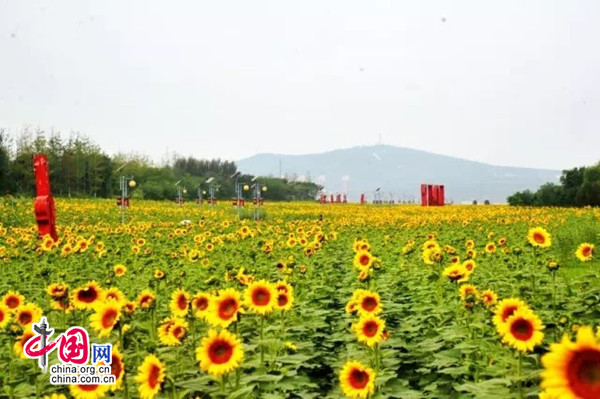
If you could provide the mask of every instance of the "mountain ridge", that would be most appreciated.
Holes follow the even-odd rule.
[[[507,195],[526,189],[534,190],[546,182],[558,182],[560,170],[495,165],[426,151],[387,145],[373,145],[338,149],[312,154],[292,154],[260,153],[238,161],[239,168],[245,172],[257,175],[279,175],[279,165],[280,161],[282,174],[307,178],[324,185],[328,193],[343,192],[342,178],[350,179],[348,193],[351,200],[357,200],[361,193],[371,193],[379,186],[386,194],[382,199],[401,201],[418,200],[420,183],[446,184],[447,199],[457,202],[483,201],[487,199],[497,203],[505,203]]]

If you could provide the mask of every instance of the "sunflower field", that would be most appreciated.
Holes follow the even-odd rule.
[[[38,236],[30,199],[0,199],[0,398],[346,398],[600,398],[600,265],[594,250],[600,239],[599,209],[529,208],[498,206],[456,206],[438,207],[295,203],[266,203],[261,222],[239,217],[234,207],[221,204],[211,207],[135,200],[122,223],[119,208],[107,200],[57,199],[58,241]],[[52,385],[35,360],[24,357],[23,346],[33,335],[31,326],[44,315],[57,334],[77,325],[88,330],[92,343],[113,343],[111,370],[117,381],[114,385]],[[54,353],[49,355],[49,364],[59,361]]]

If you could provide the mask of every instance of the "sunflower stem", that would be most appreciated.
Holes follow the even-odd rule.
[[[519,351],[518,360],[517,376],[518,380],[518,398],[521,399],[523,398],[522,385],[522,352]]]
[[[261,347],[260,353],[261,367],[264,367],[264,320],[265,316],[263,315],[264,316],[260,316],[260,349]]]
[[[557,330],[558,324],[556,318],[556,270],[552,270],[553,290],[552,300],[553,316],[553,320],[555,324],[555,326],[553,330],[554,340],[556,343],[557,339]]]
[[[170,389],[170,394],[171,398],[176,399],[177,397],[177,392],[175,384],[172,378],[168,377],[166,377],[166,378],[170,385],[171,391]]]
[[[124,367],[123,374],[124,395],[124,399],[128,399],[128,391],[127,378],[127,374],[125,368],[125,364],[123,364],[123,369]],[[119,329],[119,341],[121,348],[121,349],[125,354],[125,349],[123,333],[122,329],[123,327],[121,323],[120,322]]]
[[[235,389],[236,391],[239,389],[240,375],[240,369],[241,368],[237,367],[235,373]],[[234,333],[236,336],[237,338],[238,334],[238,321],[237,321],[233,323]]]

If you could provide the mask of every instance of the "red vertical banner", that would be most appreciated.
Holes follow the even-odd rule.
[[[361,205],[364,205],[366,202],[365,194],[363,192],[360,197],[360,201]]]
[[[49,168],[46,155],[40,154],[35,154],[33,161],[33,165],[35,176],[36,192],[36,196],[34,204],[34,210],[40,236],[50,235],[54,241],[58,240],[55,221],[55,208],[53,198],[51,194],[49,175]]]
[[[430,200],[431,204],[431,205],[438,206],[439,204],[439,186],[437,185],[433,185],[432,190],[432,195]]]
[[[334,196],[332,193],[330,196],[330,202],[333,203],[334,203]]]
[[[439,188],[439,204],[440,206],[444,206],[445,204],[445,187],[444,185],[440,185]]]
[[[337,194],[336,199],[336,203],[341,203],[341,194]]]
[[[427,189],[428,205],[430,206],[434,205],[433,198],[433,185],[427,185]]]
[[[421,184],[421,205],[424,206],[428,206],[428,200],[427,189],[427,185],[425,184]]]

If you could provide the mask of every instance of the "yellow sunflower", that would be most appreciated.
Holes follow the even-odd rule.
[[[120,352],[118,344],[113,347],[111,357],[111,374],[116,377],[116,382],[114,385],[110,385],[110,390],[113,391],[119,390],[122,384],[125,371],[125,366],[123,362],[123,357]]]
[[[11,319],[10,311],[8,307],[1,303],[0,304],[0,329],[4,329],[7,326]]]
[[[541,332],[544,328],[540,319],[530,309],[520,309],[516,311],[506,320],[502,342],[522,352],[533,351],[534,347],[541,344],[545,335]]]
[[[113,270],[116,277],[121,277],[126,274],[127,268],[125,265],[122,264],[118,264],[114,266]]]
[[[29,339],[33,338],[34,336],[33,332],[30,330],[25,330],[22,335],[18,337],[14,345],[13,346],[13,351],[16,356],[18,356],[23,359],[27,359],[23,351],[23,348]]]
[[[385,321],[378,317],[373,315],[361,316],[358,322],[353,325],[352,328],[357,337],[357,340],[366,344],[367,346],[372,347],[383,340],[383,338],[385,327]]]
[[[277,291],[277,302],[275,307],[279,310],[286,311],[291,309],[294,301],[294,297],[291,291]]]
[[[498,298],[496,293],[489,289],[484,291],[481,294],[481,299],[483,303],[486,307],[492,306],[492,305],[496,304]]]
[[[472,296],[478,297],[479,295],[477,288],[473,285],[469,284],[462,284],[459,289],[459,293],[462,300],[466,300],[469,295],[474,295]]]
[[[489,242],[491,243],[486,244],[485,251],[490,254],[491,254],[495,253],[497,248],[495,243],[493,242]]]
[[[578,330],[575,343],[565,335],[560,343],[551,344],[549,352],[541,358],[544,369],[541,374],[542,381],[541,386],[546,389],[546,393],[557,398],[574,399],[595,399],[600,398],[600,343],[598,338],[594,336],[592,328],[585,325]]]
[[[67,294],[68,290],[68,286],[66,284],[62,283],[52,283],[47,287],[46,291],[52,298],[56,299],[60,299],[64,298]]]
[[[141,399],[152,399],[161,391],[161,385],[164,381],[166,376],[166,366],[153,354],[151,354],[146,356],[142,364],[138,368],[138,372],[135,379],[138,384],[138,391]]]
[[[28,303],[17,308],[15,315],[15,320],[19,325],[19,326],[25,330],[29,330],[32,324],[39,322],[42,316],[42,309],[37,305],[32,303]]]
[[[103,292],[96,281],[89,281],[85,286],[76,288],[71,294],[71,301],[75,308],[79,309],[84,310],[92,309],[95,305],[97,301],[102,301],[103,297]]]
[[[367,268],[371,266],[373,261],[373,257],[368,251],[360,250],[355,254],[353,263],[356,268],[358,269],[362,269]]]
[[[531,246],[542,248],[546,248],[550,247],[552,243],[551,239],[551,235],[549,234],[547,230],[541,227],[537,227],[529,230],[527,238]]]
[[[237,321],[238,315],[242,310],[241,307],[241,294],[233,288],[219,291],[217,295],[212,298],[208,310],[205,314],[205,318],[211,325],[226,328],[233,322]]]
[[[194,295],[191,302],[192,308],[194,312],[195,317],[202,319],[205,318],[208,311],[211,300],[211,295],[203,292],[199,292]]]
[[[60,394],[54,393],[50,395],[46,395],[45,394],[44,399],[67,399],[65,395],[64,394]]]
[[[502,335],[504,335],[505,330],[504,330],[507,319],[511,316],[518,310],[524,309],[528,309],[527,304],[521,300],[517,298],[508,298],[503,300],[498,303],[495,310],[495,314],[492,320],[498,331]]]
[[[25,300],[24,296],[18,293],[19,292],[10,291],[6,294],[5,294],[2,300],[2,303],[12,311],[13,311],[20,306],[24,304]]]
[[[161,325],[158,329],[158,336],[160,341],[165,345],[170,346],[174,346],[181,345],[181,341],[185,335],[189,325],[184,319],[176,317],[169,317],[164,319]]]
[[[169,307],[173,316],[180,317],[185,317],[187,314],[189,309],[188,306],[190,302],[190,296],[185,290],[181,289],[177,289],[172,293],[170,302]]]
[[[463,266],[467,271],[470,274],[474,271],[477,266],[477,265],[475,261],[471,259],[468,259],[462,263]]]
[[[264,280],[260,280],[249,284],[245,292],[244,298],[246,307],[255,313],[263,315],[270,313],[274,308],[277,302],[277,293],[274,285]]]
[[[114,300],[108,300],[96,306],[95,311],[90,317],[90,324],[100,338],[108,337],[116,324],[119,321],[121,313],[121,304]]]
[[[208,337],[203,338],[201,345],[196,351],[196,357],[200,365],[201,370],[208,372],[210,375],[219,376],[226,374],[238,368],[243,360],[244,355],[242,343],[235,335],[230,333],[226,330],[221,330],[218,334],[215,329],[210,329],[208,333]]]
[[[356,307],[359,314],[363,316],[368,315],[376,315],[382,312],[383,310],[380,297],[378,293],[371,291],[364,291],[356,301],[357,305]]]
[[[127,301],[127,299],[121,290],[120,290],[116,287],[112,287],[104,291],[104,301],[113,300],[117,302],[122,305]]]
[[[578,246],[578,247],[575,253],[576,257],[582,262],[591,261],[593,256],[594,250],[594,245],[589,243],[583,243]]]
[[[453,264],[443,269],[443,275],[447,277],[452,282],[463,282],[468,280],[469,276],[469,272],[463,264]]]
[[[293,291],[293,287],[288,283],[286,281],[280,280],[275,285],[275,287],[278,292],[282,291],[288,293],[292,293]]]
[[[137,304],[140,308],[144,309],[148,309],[152,307],[154,305],[156,297],[154,293],[147,289],[142,291],[139,295],[137,300]]]
[[[363,365],[357,361],[348,361],[343,367],[340,373],[340,383],[342,391],[348,398],[357,399],[365,399],[374,392],[374,386],[375,374],[372,369]]]
[[[104,398],[106,394],[110,388],[110,385],[70,385],[69,390],[71,395],[75,399],[99,399]]]

